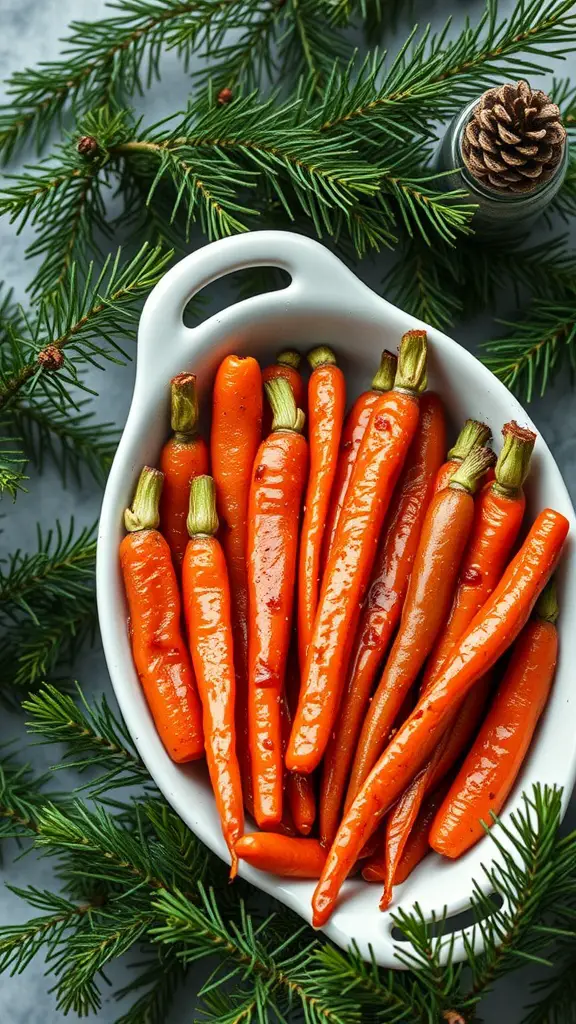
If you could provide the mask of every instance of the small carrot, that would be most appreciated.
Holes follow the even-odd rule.
[[[249,492],[253,466],[262,433],[262,377],[259,365],[254,358],[229,355],[219,365],[214,384],[210,451],[212,470],[216,486],[218,511],[223,526],[222,541],[228,567],[232,606],[232,623],[234,639],[234,660],[236,675],[236,719],[237,751],[240,763],[246,810],[253,811],[251,769],[248,736],[248,586],[246,557],[247,545]]]
[[[382,353],[380,365],[372,380],[371,390],[363,392],[355,401],[347,416],[343,427],[339,454],[328,515],[325,528],[322,558],[322,564],[326,565],[331,553],[338,524],[361,441],[368,425],[373,407],[380,395],[393,389],[398,357],[385,349]]]
[[[485,834],[483,824],[489,826],[502,809],[518,775],[551,689],[557,660],[558,640],[556,625],[558,610],[554,581],[551,581],[536,606],[535,613],[518,638],[507,669],[482,728],[454,781],[432,825],[430,843],[434,850],[452,859],[461,856]]]
[[[460,638],[498,582],[518,536],[525,510],[525,499],[522,487],[527,475],[536,435],[512,422],[503,427],[504,444],[496,465],[494,482],[485,487],[477,500],[472,534],[462,563],[459,581],[448,620],[429,659],[422,686],[424,695],[439,674],[453,646]],[[402,855],[402,850],[425,795],[448,770],[464,750],[473,728],[477,725],[491,679],[485,679],[483,683],[479,682],[464,700],[462,708],[455,711],[444,734],[426,767],[415,778],[386,822],[387,870],[385,890],[381,906],[391,899],[396,867]]]
[[[475,683],[502,655],[513,642],[526,622],[537,599],[558,562],[569,527],[566,517],[551,509],[545,509],[537,518],[518,553],[509,565],[496,589],[477,615],[449,658],[440,676],[426,697],[420,699],[414,711],[397,732],[368,777],[343,821],[329,853],[324,870],[313,897],[313,924],[319,928],[328,920],[342,884],[355,863],[362,848],[386,812],[398,798],[428,758],[443,732],[453,710]]]
[[[316,816],[316,801],[313,777],[299,773],[285,771],[285,795],[295,828],[301,835],[308,836],[312,829]],[[285,730],[283,734],[286,747],[292,724],[293,714],[298,700],[299,682],[298,659],[294,644],[289,651],[286,675],[286,683],[282,711]]]
[[[466,545],[472,528],[474,516],[474,494],[486,470],[494,459],[493,451],[486,448],[475,448],[452,475],[447,487],[436,493],[426,513],[406,595],[399,628],[383,673],[365,719],[353,764],[345,808],[350,806],[383,750],[404,698],[414,683],[449,613],[455,584]]]
[[[171,426],[174,433],[163,447],[160,457],[160,468],[165,476],[160,505],[160,519],[161,529],[169,545],[177,572],[179,573],[189,537],[186,526],[188,512],[190,483],[195,476],[208,473],[209,469],[208,447],[198,433],[198,402],[195,374],[183,372],[171,380]]]
[[[434,494],[444,488],[449,482],[453,474],[473,449],[488,445],[491,439],[491,430],[486,424],[469,418],[464,424],[453,447],[448,451],[447,461],[442,464],[438,470],[434,485]]]
[[[406,880],[418,864],[430,853],[429,838],[433,820],[449,789],[450,780],[446,779],[435,791],[430,793],[423,805],[408,838],[396,869],[394,884],[401,884]],[[387,862],[384,847],[365,864],[362,870],[362,877],[369,882],[385,882]]]
[[[314,629],[302,678],[300,697],[286,756],[289,771],[311,772],[320,762],[334,725],[351,650],[349,633],[365,591],[385,514],[419,419],[419,394],[425,387],[426,363],[426,332],[414,331],[406,334],[402,340],[394,389],[380,397],[374,406],[369,424],[362,441],[339,522],[332,554],[326,568]]]
[[[336,832],[348,777],[375,677],[399,620],[424,518],[430,499],[435,476],[444,456],[446,431],[444,411],[441,401],[434,393],[426,392],[421,396],[419,423],[395,492],[373,571],[352,654],[346,687],[333,736],[329,740],[324,757],[320,801],[320,836],[324,845],[330,846]]]
[[[168,544],[157,528],[159,523],[159,503],[163,480],[162,472],[145,466],[140,475],[132,507],[125,512],[124,521],[128,534],[121,542],[119,555],[128,606],[131,643],[135,666],[160,738],[171,758],[179,764],[201,758],[204,753],[201,708],[187,646],[181,631],[181,603],[177,579]]]
[[[319,878],[326,858],[326,853],[316,839],[295,838],[271,833],[256,832],[244,835],[236,844],[236,850],[238,857],[257,869],[285,877],[308,878]]]
[[[346,390],[344,375],[337,365],[333,352],[328,347],[320,346],[309,353],[308,360],[312,369],[308,387],[310,472],[307,487],[299,553],[297,614],[297,630],[300,668],[303,670],[314,623],[319,591],[322,541],[336,467],[345,408]]]
[[[249,702],[249,733],[254,793],[254,813],[259,827],[277,824],[282,820],[282,784],[283,770],[281,740],[280,703],[290,642],[296,570],[297,541],[301,507],[308,466],[308,448],[302,433],[304,415],[295,405],[293,393],[286,380],[280,378],[266,382],[265,386],[274,414],[271,434],[261,444],[255,461],[250,492],[248,524],[249,650],[248,694]]]
[[[236,753],[235,712],[235,681],[230,593],[226,563],[223,550],[215,535],[218,529],[215,486],[212,477],[203,475],[192,480],[188,520],[189,541],[182,568],[183,601],[190,649],[203,709],[203,722],[208,768],[224,836],[231,855],[231,879],[237,874],[236,843],[243,831],[243,807],[240,769]]]
[[[289,349],[281,352],[277,355],[275,363],[264,368],[262,372],[262,380],[264,385],[268,381],[281,378],[287,380],[291,387],[296,405],[306,416],[307,408],[307,395],[306,384],[299,370],[301,355],[297,351]],[[265,404],[263,412],[263,436],[267,437],[272,428],[272,412],[268,404]]]

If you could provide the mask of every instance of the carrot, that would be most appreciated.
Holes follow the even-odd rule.
[[[230,355],[219,365],[214,384],[210,451],[212,470],[216,486],[218,510],[222,525],[222,541],[228,568],[232,605],[232,624],[234,640],[234,660],[236,675],[236,705],[235,709],[237,744],[246,810],[253,811],[250,756],[248,738],[248,585],[246,562],[249,494],[252,471],[262,432],[262,375],[257,361],[253,358]]]
[[[429,659],[422,686],[422,694],[426,693],[440,672],[453,646],[460,638],[498,582],[518,536],[525,510],[525,498],[522,488],[528,471],[536,434],[511,422],[503,427],[504,444],[496,465],[494,482],[486,486],[477,501],[472,535],[462,563],[459,580],[448,621]],[[463,751],[479,718],[491,681],[486,678],[466,697],[462,709],[455,711],[444,734],[426,767],[411,783],[396,809],[389,816],[386,828],[388,844],[386,886],[381,906],[391,899],[396,869],[411,827],[426,793],[446,773]]]
[[[333,550],[325,572],[314,629],[302,678],[300,696],[286,757],[287,768],[292,771],[311,772],[320,763],[335,721],[351,648],[349,633],[365,591],[381,528],[395,485],[417,426],[419,415],[418,395],[425,386],[426,334],[423,330],[405,334],[402,341],[394,389],[380,397],[373,408],[371,419],[362,441],[339,522]]]
[[[434,485],[434,494],[448,485],[453,474],[473,449],[488,445],[491,439],[491,430],[487,425],[479,421],[467,419],[464,424],[453,447],[448,452],[447,461],[443,463],[438,470]]]
[[[257,869],[286,877],[309,878],[319,878],[327,854],[316,839],[293,838],[272,833],[257,833],[245,834],[236,845],[237,856]]]
[[[347,683],[334,734],[329,741],[324,758],[320,800],[320,837],[325,846],[332,843],[340,819],[341,807],[352,761],[376,674],[398,623],[426,510],[431,496],[434,479],[444,454],[446,429],[442,403],[436,394],[427,392],[420,398],[420,419],[394,497],[375,564],[351,659]]]
[[[160,457],[160,468],[164,475],[164,484],[160,504],[160,517],[161,529],[169,545],[178,575],[189,539],[186,525],[188,511],[190,483],[195,476],[208,473],[209,468],[208,446],[198,434],[198,403],[195,374],[183,372],[171,380],[171,426],[174,433],[163,447]]]
[[[337,365],[333,352],[328,347],[320,346],[309,353],[308,358],[312,371],[308,387],[310,473],[307,487],[299,554],[297,617],[298,626],[297,630],[300,668],[303,670],[313,628],[319,593],[322,541],[336,467],[346,401],[346,387],[343,373]]]
[[[286,350],[279,353],[276,359],[276,363],[264,368],[262,375],[263,384],[271,380],[280,378],[287,380],[291,387],[293,393],[296,406],[302,410],[305,415],[307,411],[307,394],[305,382],[299,370],[301,356],[296,350]],[[268,404],[265,404],[263,415],[263,436],[267,437],[272,428],[272,412]]]
[[[451,781],[445,780],[436,790],[429,795],[422,807],[405,845],[394,876],[394,884],[402,884],[430,851],[429,838],[432,823],[441,804],[448,790]],[[369,882],[384,882],[386,875],[386,855],[383,849],[365,864],[362,870],[362,877]]]
[[[399,628],[383,673],[364,722],[354,760],[345,805],[347,809],[355,798],[386,744],[389,732],[395,721],[404,698],[414,683],[449,613],[456,579],[473,523],[474,513],[474,494],[483,475],[494,458],[492,451],[486,448],[475,448],[453,475],[447,487],[436,494],[427,510],[408,586]]]
[[[187,525],[190,537],[182,568],[183,601],[190,649],[203,709],[203,724],[208,768],[223,833],[231,855],[230,879],[234,878],[237,872],[235,845],[243,831],[243,806],[240,770],[236,752],[236,739],[234,718],[235,686],[230,591],[224,551],[215,535],[218,529],[215,485],[212,477],[203,474],[192,481]]]
[[[163,480],[162,472],[145,466],[140,475],[132,507],[125,512],[124,521],[128,535],[121,541],[119,554],[129,613],[129,629],[134,662],[147,702],[161,740],[171,758],[178,764],[201,758],[204,752],[201,709],[187,646],[181,631],[181,602],[175,571],[167,541],[158,531],[159,515],[158,509]]]
[[[302,433],[304,415],[295,405],[291,388],[283,378],[266,382],[265,386],[274,414],[271,435],[261,443],[254,465],[249,501],[248,532],[248,567],[249,613],[248,659],[249,734],[254,792],[254,813],[259,826],[278,824],[282,818],[282,762],[280,704],[290,640],[296,570],[297,540],[301,506],[308,465],[308,448]]]
[[[329,511],[326,521],[322,557],[322,565],[326,565],[331,553],[338,524],[361,441],[368,425],[373,407],[380,394],[390,391],[393,387],[397,364],[397,357],[385,349],[382,353],[380,365],[372,380],[371,390],[363,392],[355,401],[345,420],[342,432],[339,456],[333,485]]]
[[[285,788],[285,794],[295,828],[301,834],[305,836],[310,835],[316,816],[316,802],[313,778],[308,775],[286,771],[284,780]],[[286,747],[292,724],[293,714],[298,698],[299,683],[298,660],[297,652],[294,645],[289,651],[286,675],[286,685],[282,710],[283,718],[285,745]]]
[[[452,859],[461,856],[485,834],[485,826],[489,826],[502,809],[517,777],[550,692],[557,660],[558,636],[555,624],[558,612],[554,581],[551,581],[536,606],[535,613],[518,638],[507,669],[485,721],[476,739],[434,820],[430,836],[431,848]]]
[[[342,823],[329,853],[324,870],[313,897],[313,923],[319,927],[328,920],[342,884],[355,862],[362,847],[387,811],[398,798],[432,752],[454,708],[479,678],[490,668],[513,642],[526,622],[537,599],[557,564],[569,527],[566,517],[551,509],[546,509],[539,515],[518,553],[509,565],[496,589],[475,618],[449,658],[440,676],[426,697],[420,699],[413,713],[399,729],[368,777]]]

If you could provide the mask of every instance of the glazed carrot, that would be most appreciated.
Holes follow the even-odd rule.
[[[449,618],[429,659],[421,692],[425,694],[439,674],[453,646],[460,638],[498,582],[518,536],[524,513],[525,500],[522,488],[528,471],[536,434],[511,422],[503,427],[504,444],[496,465],[494,482],[485,487],[476,503],[473,532],[461,566],[460,577]],[[472,732],[477,725],[491,679],[485,679],[483,683],[479,682],[465,699],[461,710],[455,710],[444,734],[426,767],[411,783],[396,809],[392,811],[387,821],[386,857],[387,869],[385,891],[381,906],[391,899],[395,872],[411,827],[426,793],[440,780],[466,748]]]
[[[301,835],[308,836],[312,829],[316,816],[316,802],[313,778],[308,775],[286,771],[284,782],[286,799],[295,828]],[[292,724],[293,713],[297,704],[299,687],[299,676],[297,651],[294,644],[290,650],[287,663],[285,692],[282,706],[283,720],[283,736],[285,741],[284,752],[287,745]]]
[[[282,818],[282,764],[280,703],[290,642],[296,570],[296,551],[300,513],[308,466],[308,448],[301,432],[304,420],[303,413],[296,408],[290,386],[283,378],[266,382],[265,386],[274,414],[272,434],[260,445],[255,461],[250,492],[248,526],[249,648],[249,733],[254,793],[254,813],[259,826],[278,824]]]
[[[219,366],[214,383],[210,451],[212,470],[216,486],[218,511],[223,526],[222,541],[228,568],[232,605],[232,623],[234,639],[234,660],[236,675],[236,719],[237,751],[240,763],[246,809],[252,811],[251,767],[248,740],[248,586],[246,562],[248,503],[252,471],[262,432],[262,374],[255,358],[230,355]]]
[[[389,512],[354,645],[346,687],[333,736],[329,740],[324,757],[320,801],[320,837],[325,846],[331,844],[340,820],[342,804],[352,761],[375,677],[399,620],[425,514],[431,497],[434,478],[444,455],[446,429],[443,407],[439,397],[427,391],[420,399],[420,418]]]
[[[257,832],[245,835],[235,844],[238,857],[257,869],[286,877],[309,878],[319,878],[327,854],[316,839],[293,838],[272,833]]]
[[[358,858],[359,852],[386,812],[398,798],[428,758],[442,734],[454,708],[474,684],[502,655],[513,642],[528,619],[534,604],[557,564],[569,527],[566,517],[551,509],[546,509],[539,515],[518,553],[509,565],[496,589],[475,618],[449,658],[441,675],[425,698],[420,699],[413,713],[399,729],[370,774],[343,821],[329,853],[324,870],[313,897],[313,924],[320,927],[328,920],[342,884]]]
[[[262,372],[262,379],[264,384],[268,381],[280,378],[287,380],[291,387],[293,393],[296,406],[302,410],[305,415],[307,411],[307,395],[306,384],[299,370],[301,356],[296,350],[286,350],[279,353],[275,363],[265,368]],[[263,414],[263,436],[267,437],[272,427],[272,414],[269,404],[265,403]]]
[[[423,330],[405,334],[402,341],[394,389],[380,397],[373,408],[371,419],[362,441],[339,522],[331,558],[326,567],[314,629],[302,678],[300,696],[286,757],[288,770],[308,773],[318,765],[324,753],[337,713],[351,647],[349,633],[365,591],[381,528],[395,485],[417,426],[419,415],[418,394],[425,388],[426,334]]]
[[[350,806],[387,743],[388,735],[396,719],[404,698],[414,683],[449,613],[455,584],[464,552],[472,528],[474,516],[474,494],[487,468],[494,459],[492,451],[486,448],[475,448],[453,475],[447,487],[436,493],[426,513],[414,561],[398,631],[380,681],[372,700],[362,728],[353,764],[345,805],[346,809]]]
[[[132,507],[125,512],[124,521],[128,534],[121,542],[119,555],[128,604],[131,644],[135,666],[160,738],[171,758],[179,764],[202,757],[204,753],[201,709],[187,646],[181,631],[181,602],[175,571],[167,542],[158,531],[159,515],[158,509],[163,480],[162,472],[145,466],[140,475]]]
[[[342,432],[340,449],[328,515],[326,521],[322,557],[322,566],[326,564],[331,553],[338,523],[361,442],[367,427],[373,407],[380,395],[392,389],[396,371],[397,357],[385,349],[382,353],[380,365],[372,380],[371,390],[362,393],[355,401],[345,420]]]
[[[432,849],[452,859],[461,856],[485,834],[482,822],[489,826],[502,809],[517,777],[550,692],[557,660],[558,636],[555,624],[558,612],[554,581],[550,582],[536,606],[535,613],[518,638],[507,669],[482,728],[454,781],[433,823],[430,838]]]
[[[190,649],[203,711],[203,722],[207,763],[223,833],[231,855],[231,879],[237,874],[236,843],[243,831],[243,806],[240,770],[236,753],[235,711],[235,681],[230,593],[226,563],[223,549],[215,535],[218,529],[215,485],[212,477],[204,475],[195,478],[191,484],[189,513],[187,521],[190,538],[182,566],[183,601]]]
[[[394,884],[401,884],[406,880],[415,868],[430,851],[429,838],[432,823],[441,804],[449,788],[450,780],[444,780],[437,790],[431,793],[425,801],[407,840],[401,857],[396,869]],[[369,882],[381,882],[385,881],[386,865],[386,857],[383,848],[366,863],[362,870],[362,877]]]
[[[308,358],[312,371],[308,386],[308,398],[309,418],[308,427],[310,466],[299,551],[297,615],[297,628],[299,663],[302,671],[305,663],[307,650],[312,633],[319,594],[322,541],[336,467],[346,401],[346,387],[343,373],[337,365],[333,352],[328,347],[320,346],[309,353]]]
[[[444,488],[449,482],[453,474],[474,448],[487,446],[491,439],[491,430],[487,425],[479,421],[470,419],[465,421],[455,444],[448,452],[447,461],[442,464],[438,470],[434,485],[434,494]]]
[[[193,477],[209,472],[209,459],[207,444],[198,434],[198,401],[196,387],[196,376],[191,373],[181,373],[171,380],[171,426],[174,433],[163,447],[160,457],[160,469],[165,474],[160,506],[160,519],[161,529],[169,545],[178,574],[180,569],[189,538],[186,526],[188,511],[190,484]]]

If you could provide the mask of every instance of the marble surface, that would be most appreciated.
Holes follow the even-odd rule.
[[[0,0],[0,79],[23,66],[57,57],[59,42],[70,19],[94,19],[105,14],[104,0]],[[42,476],[30,479],[29,492],[18,499],[18,515],[11,515],[9,531],[0,534],[0,555],[18,546],[33,547],[39,509],[46,524],[58,517],[66,521],[72,513],[78,523],[90,523],[98,516],[100,496],[95,485],[63,490],[55,473],[48,467]],[[529,411],[554,452],[574,497],[576,489],[576,408],[569,381],[564,377],[544,400],[535,400]],[[0,1020],[5,1024],[59,1024],[64,1018],[48,991],[51,981],[43,976],[44,966],[38,959],[22,977],[0,977]],[[96,402],[100,418],[123,424],[129,404],[133,367],[109,368],[104,376],[94,371],[93,385],[101,393]],[[485,1003],[482,1018],[495,1024],[504,1018],[510,1024],[520,1021],[534,972],[531,967],[506,980]],[[162,84],[156,84],[139,105],[150,122],[185,102],[190,83],[174,59],[164,59]],[[13,286],[18,297],[24,300],[26,285],[31,276],[31,267],[22,257],[30,235],[26,230],[18,237],[5,219],[0,221],[0,276]],[[48,887],[54,883],[51,862],[28,856],[19,861],[7,856],[3,868],[3,880],[10,885]],[[77,667],[77,675],[88,694],[109,691],[110,686],[99,646],[84,655]],[[103,982],[103,1005],[96,1018],[104,1024],[113,1024],[124,1007],[113,999],[113,990],[128,981],[131,958],[113,965],[108,975],[109,987]],[[181,1024],[194,1018],[194,993],[205,974],[202,965],[193,971],[186,989],[177,1000],[168,1024]],[[430,18],[437,27],[451,11],[458,25],[471,6],[476,13],[481,9],[478,3],[467,4],[438,1],[422,5],[422,20]],[[22,921],[27,911],[18,898],[6,888],[0,888],[0,923]],[[456,340],[473,349],[479,340],[489,336],[493,326],[486,320],[455,330]],[[20,716],[3,714],[0,719],[0,743],[17,735],[19,747],[25,747]],[[40,772],[55,761],[55,749],[36,746],[27,755]],[[364,261],[359,270],[368,282],[377,288],[382,277],[383,262]],[[570,56],[561,68],[562,75],[574,70],[574,58]],[[565,826],[576,823],[574,802]],[[68,781],[63,773],[55,782],[64,788]],[[503,0],[502,10],[511,10],[511,0]],[[507,308],[508,295],[501,295],[502,310]],[[214,290],[211,299],[224,303]]]

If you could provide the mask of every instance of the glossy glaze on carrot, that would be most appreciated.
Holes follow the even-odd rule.
[[[188,510],[190,483],[195,476],[209,473],[209,458],[208,447],[198,432],[198,403],[195,374],[183,372],[171,380],[171,426],[174,434],[163,447],[160,457],[160,468],[164,475],[164,483],[160,505],[161,530],[169,545],[178,574],[189,538],[186,526]]]
[[[420,418],[388,515],[356,636],[346,686],[333,735],[327,746],[323,764],[320,803],[320,833],[323,843],[330,845],[337,830],[351,766],[374,681],[399,620],[426,510],[431,497],[435,476],[444,457],[446,445],[446,425],[442,402],[435,393],[425,392],[420,399]]]
[[[484,835],[483,822],[488,828],[502,809],[519,773],[552,686],[558,653],[558,636],[556,626],[558,610],[553,580],[542,595],[530,620],[516,642],[508,667],[480,731],[437,814],[431,829],[430,844],[434,850],[452,859],[461,856]]]
[[[285,771],[284,783],[285,787],[285,797],[296,831],[302,835],[307,836],[311,833],[316,817],[316,801],[314,776]],[[286,674],[286,681],[283,705],[283,722],[284,756],[292,725],[293,716],[298,700],[300,677],[296,645],[294,641],[289,651]]]
[[[308,358],[312,371],[308,386],[308,401],[309,415],[308,428],[310,467],[299,548],[297,609],[299,665],[303,669],[314,624],[320,586],[321,554],[324,529],[329,509],[345,410],[346,398],[345,379],[331,349],[322,346],[310,351]]]
[[[221,523],[221,539],[226,557],[231,592],[236,680],[236,720],[237,744],[246,808],[252,812],[253,803],[248,735],[248,587],[247,564],[248,503],[253,466],[262,435],[262,374],[255,358],[230,355],[223,360],[217,371],[213,391],[210,451],[212,471],[216,486],[218,511]]]
[[[403,883],[417,866],[430,852],[429,837],[433,821],[448,791],[451,779],[445,779],[441,785],[427,797],[423,804],[405,845],[394,876],[394,884],[398,885]],[[362,877],[369,882],[385,882],[387,861],[383,844],[380,850],[365,864],[362,870]]]
[[[313,924],[322,926],[331,915],[341,886],[357,859],[359,852],[386,812],[399,797],[433,751],[454,708],[474,684],[502,655],[514,641],[527,621],[534,605],[557,564],[570,526],[566,518],[552,509],[546,509],[538,516],[520,550],[506,570],[496,589],[475,618],[449,658],[440,677],[425,698],[421,698],[414,711],[397,732],[370,774],[346,815],[330,850],[324,870],[313,897]]]
[[[275,414],[272,433],[261,444],[255,461],[250,492],[248,526],[249,644],[249,732],[254,794],[254,813],[259,827],[277,824],[282,820],[282,784],[283,774],[280,706],[291,634],[297,558],[297,539],[308,466],[308,446],[302,435],[303,415],[295,406],[292,392],[287,382],[280,378],[265,384]]]
[[[312,879],[320,876],[327,854],[316,839],[293,838],[272,833],[257,832],[245,835],[237,842],[236,849],[238,857],[255,868],[285,877],[306,878]]]
[[[132,507],[125,512],[125,524],[128,534],[121,542],[119,555],[129,612],[130,637],[135,667],[160,738],[171,758],[179,764],[201,758],[204,753],[202,711],[186,642],[181,630],[181,600],[171,553],[166,540],[158,531],[159,515],[158,508],[163,479],[162,473],[146,466],[141,473]]]
[[[384,518],[397,480],[416,430],[419,417],[419,393],[425,388],[426,334],[421,331],[405,334],[401,345],[395,388],[378,399],[360,447],[339,523],[333,550],[325,571],[314,629],[301,682],[300,697],[286,756],[286,764],[290,771],[312,772],[320,763],[335,722],[346,673],[350,649],[349,634],[364,595]]]
[[[224,836],[231,855],[231,879],[237,874],[236,843],[243,831],[243,798],[239,764],[236,752],[235,707],[235,680],[230,591],[224,550],[215,536],[218,529],[215,485],[212,477],[203,475],[192,481],[187,525],[190,537],[182,567],[183,602],[190,649],[203,711],[203,725],[208,769]]]
[[[331,552],[339,520],[361,441],[368,425],[373,407],[380,395],[392,389],[397,365],[397,357],[385,349],[382,353],[380,365],[372,381],[371,390],[362,393],[355,401],[347,416],[342,430],[341,441],[328,515],[326,519],[322,557],[322,566],[325,566]]]

